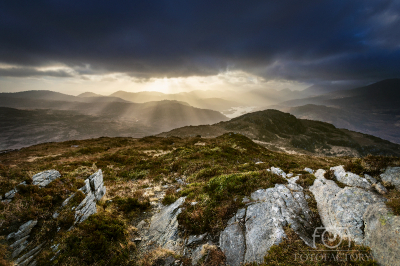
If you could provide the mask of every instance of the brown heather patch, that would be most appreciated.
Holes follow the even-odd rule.
[[[0,154],[0,193],[4,194],[22,181],[30,181],[33,174],[50,169],[57,169],[63,176],[47,189],[36,191],[29,186],[27,191],[19,193],[9,205],[0,205],[0,218],[7,220],[0,229],[7,229],[0,234],[14,231],[29,218],[47,219],[64,199],[76,191],[85,179],[97,169],[102,169],[107,192],[100,205],[95,228],[84,226],[73,231],[77,238],[73,239],[62,228],[55,241],[65,246],[72,245],[60,265],[137,265],[136,253],[127,236],[134,234],[134,230],[129,228],[131,221],[142,219],[142,211],[148,207],[145,191],[154,191],[156,186],[168,184],[183,189],[178,193],[172,189],[167,191],[166,203],[171,203],[179,197],[186,196],[185,209],[179,217],[180,226],[192,233],[208,232],[214,235],[224,228],[228,219],[240,208],[242,198],[259,188],[266,188],[285,181],[264,170],[272,166],[279,167],[288,173],[303,173],[304,166],[315,170],[321,168],[327,170],[332,166],[343,165],[352,158],[319,157],[292,155],[271,151],[238,134],[226,134],[216,138],[173,138],[146,137],[142,139],[122,138],[103,138],[42,144],[3,154]],[[385,165],[393,166],[399,163],[399,158],[375,157],[362,158],[361,165],[367,172],[380,173],[381,167]],[[126,232],[118,241],[108,238],[110,250],[102,250],[112,255],[105,258],[95,249],[94,236],[107,238],[112,228]],[[298,183],[308,187],[313,181],[312,176],[304,175]],[[54,235],[54,224],[44,224],[51,232],[40,236],[40,240]],[[42,261],[44,265],[54,254],[46,247]],[[96,262],[85,261],[82,254],[92,254],[100,259]],[[68,225],[72,218],[66,214],[56,223]],[[315,200],[312,196],[308,201],[313,212],[317,217]],[[176,179],[186,175],[187,187],[177,183]],[[90,239],[83,245],[73,246],[87,237]],[[146,154],[149,150],[164,151],[156,156],[152,153]],[[41,157],[32,162],[27,161],[34,157]],[[194,145],[200,141],[207,145]],[[184,258],[180,258],[185,263],[189,261]],[[80,147],[70,147],[76,144]],[[259,161],[264,164],[254,164]],[[111,256],[116,261],[110,261]],[[190,205],[195,201],[197,205]],[[153,189],[143,190],[149,187]],[[114,201],[106,203],[110,199]],[[215,256],[210,253],[209,257]]]

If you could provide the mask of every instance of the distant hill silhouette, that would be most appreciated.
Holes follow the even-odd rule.
[[[295,115],[299,118],[304,118],[323,121],[331,123],[338,127],[344,128],[360,132],[374,135],[400,144],[400,79],[388,79],[370,85],[348,90],[335,91],[319,96],[293,100],[283,102],[278,105],[266,107],[289,112]]]
[[[222,122],[208,126],[186,127],[176,129],[158,135],[163,137],[172,136],[184,137],[191,136],[200,135],[204,137],[214,137],[229,132],[239,133],[248,137],[268,147],[273,148],[281,149],[285,151],[291,150],[295,152],[316,154],[323,155],[354,155],[358,156],[370,154],[400,155],[400,145],[369,135],[359,133],[343,129],[339,129],[332,125],[324,122],[303,119],[299,119],[290,114],[275,110],[266,110],[243,115],[226,122]]]

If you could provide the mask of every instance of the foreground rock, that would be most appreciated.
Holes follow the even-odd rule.
[[[333,233],[338,233],[343,237],[348,236],[358,244],[362,244],[364,236],[362,229],[364,226],[363,216],[368,206],[377,203],[384,202],[384,198],[358,187],[346,187],[342,189],[333,181],[325,179],[324,176],[325,171],[321,169],[316,172],[315,176],[317,177],[310,189],[314,196],[317,202],[317,205],[321,220],[325,228]],[[360,185],[360,183],[354,182],[354,184]],[[353,175],[347,175],[348,177]]]
[[[371,184],[369,183],[367,179],[363,178],[356,174],[350,172],[346,172],[343,166],[338,166],[334,167],[331,167],[330,170],[334,171],[334,174],[337,180],[344,184],[355,187],[361,187],[359,188],[369,189],[371,188]]]
[[[152,217],[150,223],[150,227],[146,230],[142,231],[143,238],[147,243],[151,243],[156,246],[171,250],[178,253],[181,251],[183,243],[183,239],[179,237],[178,230],[178,222],[177,218],[181,210],[180,206],[184,203],[186,197],[181,197],[174,203],[166,207]],[[146,225],[144,222],[140,225],[137,226],[140,228],[145,229]]]
[[[48,170],[34,175],[32,178],[32,183],[33,185],[37,185],[41,187],[45,187],[46,186],[53,181],[60,177],[61,175],[58,171],[54,170]]]
[[[103,197],[106,191],[103,181],[102,171],[100,170],[85,180],[85,186],[79,190],[85,195],[84,199],[76,206],[72,206],[71,199],[78,195],[75,193],[63,202],[58,211],[61,212],[73,212],[75,215],[75,224],[80,223],[85,220],[91,215],[97,212],[96,203],[98,201]],[[36,244],[32,239],[30,242],[31,230],[38,224],[38,220],[30,220],[19,227],[17,231],[12,233],[7,236],[7,240],[11,242],[10,247],[12,250],[12,258],[16,259],[14,264],[22,266],[26,265],[33,266],[37,264],[35,259],[43,249],[46,243]],[[49,170],[38,174],[33,177],[33,184],[42,187],[46,186],[60,176],[59,172],[54,170]],[[54,220],[60,215],[57,211],[53,216]],[[19,190],[15,190],[14,194]],[[9,193],[10,196],[13,193]]]
[[[364,244],[371,247],[374,257],[381,265],[400,265],[400,229],[400,216],[394,216],[387,208],[385,204],[381,203],[369,205],[363,217],[365,224],[365,233]]]
[[[307,245],[312,246],[312,240],[309,233],[312,229],[311,212],[305,199],[302,189],[294,190],[289,190],[287,186],[278,183],[274,188],[262,189],[252,193],[251,198],[257,202],[250,204],[246,209],[240,209],[235,216],[230,219],[226,228],[221,234],[219,242],[221,250],[225,253],[228,265],[236,266],[242,263],[247,263],[254,262],[261,263],[264,257],[272,245],[279,244],[285,236],[284,227],[290,225],[291,227]]]
[[[399,192],[400,190],[400,167],[388,167],[383,174],[380,175],[381,178],[383,183],[386,185],[394,185]]]

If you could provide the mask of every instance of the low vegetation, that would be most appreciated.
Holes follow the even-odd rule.
[[[199,136],[187,138],[169,137],[148,137],[140,139],[124,138],[103,138],[42,144],[7,153],[0,154],[0,192],[2,196],[16,186],[19,191],[11,202],[7,204],[0,203],[1,237],[17,230],[20,225],[31,219],[38,219],[41,226],[45,226],[48,230],[34,231],[35,237],[31,240],[37,243],[52,239],[64,250],[54,261],[54,265],[93,265],[95,260],[98,265],[137,265],[139,254],[131,240],[135,230],[133,226],[143,219],[148,218],[145,213],[149,211],[154,196],[152,192],[155,188],[167,187],[162,203],[166,205],[173,204],[179,197],[186,197],[183,209],[178,218],[181,228],[192,234],[210,233],[217,238],[219,231],[225,228],[227,220],[243,205],[242,200],[257,189],[273,187],[278,183],[287,183],[284,179],[265,170],[273,166],[279,167],[287,173],[301,174],[297,183],[303,186],[306,194],[310,196],[307,200],[314,215],[315,223],[319,224],[316,202],[307,188],[314,183],[315,176],[303,171],[304,167],[329,170],[331,166],[346,165],[346,169],[354,169],[361,174],[369,173],[376,178],[387,165],[400,165],[399,159],[395,157],[369,156],[359,159],[344,157],[316,157],[305,155],[293,155],[271,151],[257,144],[240,134],[228,133],[216,138],[203,138]],[[68,232],[75,218],[62,210],[58,219],[49,219],[63,201],[84,185],[84,180],[98,169],[102,169],[107,193],[98,206],[98,214]],[[56,169],[61,173],[61,177],[46,187],[41,189],[31,185],[31,178],[34,174],[49,169]],[[282,244],[271,250],[265,263],[275,263],[280,256],[289,256],[291,247],[286,247]],[[397,214],[400,198],[393,188],[388,187],[388,204]],[[47,242],[43,253],[39,259],[42,264],[46,264],[55,254],[50,247],[53,243]],[[0,262],[9,261],[8,252],[2,245],[6,241],[0,240]],[[203,261],[204,265],[213,265],[209,258],[223,259],[217,251],[210,249],[207,261]],[[78,192],[71,202],[80,202],[83,195]],[[292,247],[298,250],[307,250],[307,246],[298,244]],[[289,259],[281,258],[282,262],[290,263]],[[25,181],[27,186],[17,186]],[[45,225],[42,221],[51,221]],[[180,258],[184,263],[186,258]]]

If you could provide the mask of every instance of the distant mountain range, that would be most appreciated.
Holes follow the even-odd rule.
[[[16,93],[0,93],[0,107],[9,107],[0,109],[1,115],[6,116],[7,123],[0,123],[0,136],[2,148],[16,147],[16,138],[21,143],[28,145],[39,143],[44,140],[52,140],[55,136],[60,141],[73,138],[80,139],[90,137],[113,136],[123,136],[140,137],[155,134],[175,128],[190,125],[211,124],[229,119],[217,111],[196,108],[188,105],[187,103],[175,101],[156,101],[144,103],[134,103],[115,97],[77,97],[49,91],[31,91]],[[41,132],[40,136],[31,135],[27,132]],[[72,137],[68,135],[70,131],[77,128]],[[20,139],[21,134],[26,136]],[[49,126],[51,130],[45,131]],[[64,134],[61,129],[66,130]],[[59,116],[59,121],[55,118]],[[96,125],[98,129],[94,130]]]
[[[299,118],[303,118],[324,121],[334,124],[335,126],[373,135],[389,140],[393,142],[400,143],[400,79],[388,79],[366,86],[348,90],[341,90],[314,97],[286,101],[274,106],[272,108],[289,112]],[[265,107],[260,109],[269,108]]]
[[[334,156],[364,156],[368,154],[400,156],[400,145],[369,135],[343,129],[339,129],[330,124],[322,122],[303,119],[299,119],[290,114],[275,110],[266,110],[243,115],[225,122],[221,122],[213,125],[208,125],[192,127],[184,127],[160,134],[157,136],[166,137],[172,136],[185,137],[200,135],[203,137],[215,137],[229,132],[242,134],[271,149],[292,153],[310,154]]]

